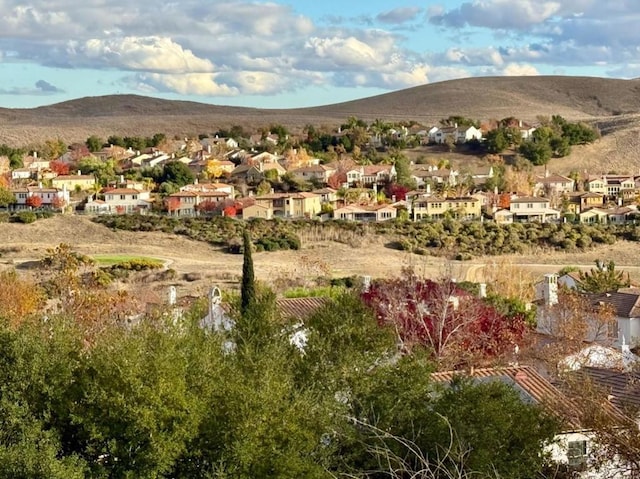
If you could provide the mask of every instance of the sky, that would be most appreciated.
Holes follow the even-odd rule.
[[[293,108],[337,103],[449,79],[494,75],[578,75],[623,78],[640,77],[640,0],[445,0],[429,2],[413,0],[282,0],[262,1],[228,0],[0,0],[0,107],[27,108],[83,97],[112,94],[135,94],[216,104],[268,108]]]

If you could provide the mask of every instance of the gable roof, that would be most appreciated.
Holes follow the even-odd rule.
[[[565,421],[567,426],[574,430],[582,429],[579,423],[575,405],[557,388],[530,366],[513,366],[501,368],[489,368],[473,369],[469,372],[463,371],[449,371],[432,373],[431,378],[438,382],[450,382],[456,377],[464,376],[479,380],[493,379],[501,381],[511,386],[519,392],[524,401],[542,405],[549,408],[550,412],[558,416]]]
[[[631,318],[640,317],[640,290],[633,292],[628,288],[622,291],[589,295],[589,298],[594,304],[602,302],[612,305],[615,310],[616,316],[623,318]]]
[[[623,409],[630,406],[634,408],[640,408],[640,374],[636,372],[624,372],[601,368],[589,367],[584,367],[580,369],[598,386],[608,392],[610,402],[618,408]]]

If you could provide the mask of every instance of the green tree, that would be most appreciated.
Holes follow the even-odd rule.
[[[102,149],[104,143],[102,139],[95,135],[91,135],[93,136],[88,137],[85,143],[90,152],[96,152]]]
[[[7,207],[15,203],[16,199],[13,193],[7,188],[0,186],[0,207],[6,208]]]
[[[415,189],[417,185],[415,179],[412,178],[411,172],[410,161],[405,155],[399,153],[392,156],[392,160],[394,163],[396,171],[396,181],[397,183],[410,189]]]
[[[159,182],[161,183],[166,182],[174,183],[178,187],[193,183],[195,177],[192,171],[183,163],[179,161],[172,161],[165,164],[162,171],[162,175]]]
[[[618,289],[630,286],[630,280],[629,275],[615,269],[615,265],[614,261],[605,262],[601,260],[596,260],[596,266],[588,272],[579,272],[579,279],[576,284],[577,289],[582,292],[589,293],[603,293],[617,291]]]
[[[505,136],[503,128],[496,128],[487,132],[485,142],[487,149],[490,153],[501,153],[507,148],[509,144],[507,139]]]
[[[547,164],[551,158],[552,154],[552,149],[548,142],[526,141],[520,145],[519,150],[520,154],[534,165],[538,166]]]
[[[252,243],[250,233],[246,227],[243,231],[243,263],[241,289],[241,314],[246,314],[256,301],[255,280],[252,253]]]

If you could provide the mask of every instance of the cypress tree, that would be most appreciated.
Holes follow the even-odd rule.
[[[243,231],[243,245],[244,249],[243,258],[243,264],[241,290],[241,312],[244,316],[248,311],[250,307],[256,300],[255,283],[252,255],[252,243],[249,231],[246,227]]]

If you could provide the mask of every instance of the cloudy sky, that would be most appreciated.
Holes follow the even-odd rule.
[[[274,0],[270,1],[212,0],[0,0],[0,107],[30,107],[86,96],[127,93],[220,104],[273,108],[310,106],[344,101],[442,80],[473,76],[558,74],[632,78],[640,75],[640,0],[442,0],[438,2],[383,0]]]

